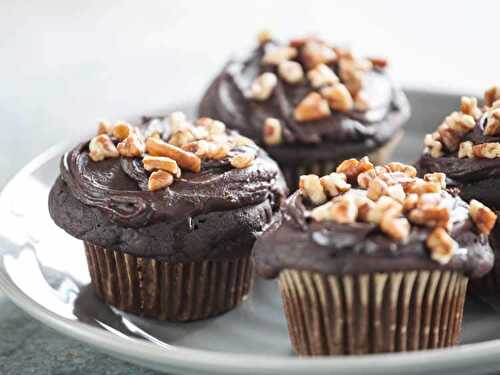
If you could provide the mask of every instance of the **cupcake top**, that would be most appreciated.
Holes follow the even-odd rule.
[[[235,224],[228,224],[228,228],[235,227],[241,217],[248,216],[247,222],[253,231],[261,230],[270,220],[286,193],[285,183],[277,166],[254,142],[234,131],[227,131],[223,122],[201,117],[195,124],[188,122],[182,113],[174,113],[168,118],[146,118],[136,127],[122,121],[112,126],[107,122],[100,123],[98,135],[88,142],[81,143],[63,156],[60,167],[61,174],[52,190],[49,205],[51,214],[56,223],[72,235],[95,244],[144,256],[160,255],[173,256],[182,249],[181,238],[206,221],[205,227],[209,226],[213,213],[215,221],[233,220]],[[193,247],[194,254],[185,254],[185,261],[214,250],[198,245]],[[259,206],[255,214],[262,216],[259,223],[250,211]],[[199,244],[206,244],[208,240],[200,235]],[[250,230],[240,221],[242,232]]]
[[[500,209],[500,196],[494,187],[500,185],[500,86],[493,86],[485,92],[483,106],[479,108],[477,99],[472,97],[461,97],[460,110],[452,113],[438,126],[435,132],[426,135],[424,152],[418,163],[418,168],[423,173],[434,171],[441,171],[447,174],[449,185],[459,187],[462,198],[467,199],[477,198],[496,209]]]
[[[360,160],[350,159],[340,164],[337,171],[326,176],[309,175],[301,176],[299,190],[290,196],[285,206],[283,224],[273,226],[255,244],[256,271],[263,277],[276,277],[282,269],[297,269],[332,274],[427,270],[459,270],[473,277],[479,277],[492,269],[494,257],[486,237],[496,222],[496,215],[488,208],[477,201],[472,201],[470,205],[445,190],[445,175],[441,173],[426,174],[423,179],[416,177],[416,171],[414,167],[396,162],[374,167],[366,157]]]
[[[325,143],[336,143],[335,150],[315,147],[314,152],[324,152],[329,160],[333,153],[340,158],[348,153],[364,154],[388,141],[407,118],[409,113],[408,103],[404,95],[393,83],[386,72],[387,60],[379,58],[359,58],[346,48],[334,47],[316,37],[296,39],[284,44],[273,39],[266,33],[260,35],[258,47],[247,56],[229,62],[212,84],[201,103],[199,111],[201,115],[216,116],[245,135],[263,144],[275,146],[269,149],[273,156],[291,149],[280,145],[317,145]],[[288,157],[294,157],[302,150],[295,146]]]

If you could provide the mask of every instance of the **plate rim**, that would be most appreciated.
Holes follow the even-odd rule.
[[[402,364],[406,367],[418,365],[418,371],[424,370],[463,369],[480,363],[482,368],[490,366],[500,369],[500,339],[449,348],[400,353],[375,354],[355,356],[315,357],[286,357],[274,355],[244,354],[196,349],[173,345],[171,350],[167,350],[147,341],[126,336],[122,337],[82,322],[65,318],[49,310],[29,297],[10,279],[3,264],[3,256],[0,254],[0,288],[11,301],[34,318],[63,334],[91,345],[109,354],[152,368],[164,370],[176,369],[180,371],[193,371],[209,373],[238,373],[269,374],[278,371],[293,374],[303,374],[305,370],[317,373],[330,372],[334,369],[351,373],[368,373],[382,370],[387,373],[400,373]],[[0,194],[0,215],[9,215],[4,210],[7,193],[21,180],[68,149],[72,142],[64,141],[51,147],[33,159],[16,173],[4,187]]]

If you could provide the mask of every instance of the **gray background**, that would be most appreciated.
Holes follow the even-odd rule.
[[[335,42],[351,45],[360,53],[389,56],[392,70],[405,87],[479,94],[489,85],[500,82],[500,51],[496,42],[499,3],[491,1],[348,1],[182,1],[65,1],[59,0],[27,1],[1,0],[0,5],[0,186],[4,185],[21,166],[49,146],[75,134],[85,134],[103,117],[114,119],[147,113],[159,113],[164,108],[196,98],[231,53],[243,50],[252,44],[257,30],[268,28],[281,38],[315,32]],[[154,374],[108,357],[58,334],[28,317],[0,295],[0,374]]]

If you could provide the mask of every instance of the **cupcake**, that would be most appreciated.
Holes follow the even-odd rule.
[[[373,162],[380,163],[387,157],[402,135],[402,126],[409,117],[409,105],[404,94],[392,81],[387,72],[387,61],[380,58],[358,58],[348,49],[332,46],[315,37],[291,40],[287,45],[274,40],[266,33],[259,35],[259,46],[246,56],[229,61],[207,90],[199,107],[199,115],[218,118],[229,126],[260,144],[280,166],[290,187],[296,185],[300,175],[309,173],[324,174],[332,172],[340,161],[352,157],[359,157],[369,154]]]
[[[280,220],[279,205],[286,193],[285,183],[277,165],[253,142],[234,131],[227,131],[222,122],[204,118],[191,125],[181,113],[175,113],[168,119],[147,117],[137,127],[121,122],[111,126],[106,122],[100,123],[99,134],[88,142],[83,142],[63,156],[60,167],[60,174],[50,192],[49,209],[54,222],[70,234],[84,242],[92,283],[98,297],[109,305],[137,315],[170,321],[188,321],[208,318],[232,309],[247,296],[253,276],[253,267],[250,257],[255,238],[270,224]]]
[[[484,93],[484,105],[479,108],[477,99],[473,97],[462,97],[459,110],[448,115],[432,134],[425,135],[425,148],[417,164],[420,173],[443,172],[448,176],[448,186],[455,188],[462,198],[467,201],[471,200],[471,206],[480,212],[484,211],[484,204],[497,212],[500,208],[500,197],[495,187],[500,185],[500,86],[494,86]],[[484,233],[490,233],[490,243],[496,255],[496,261],[493,271],[486,277],[471,283],[471,290],[478,295],[500,295],[500,225],[494,226],[492,218],[483,228]]]
[[[493,264],[493,255],[486,236],[480,229],[486,219],[472,210],[464,201],[444,190],[444,175],[438,173],[426,175],[424,179],[417,178],[415,168],[399,163],[392,163],[374,168],[367,158],[351,159],[341,163],[336,172],[320,177],[313,174],[300,176],[300,189],[289,197],[284,207],[283,223],[272,225],[256,242],[254,250],[257,274],[266,278],[278,277],[292,348],[300,355],[343,355],[411,351],[457,345],[460,336],[464,302],[469,277],[480,277],[489,271]]]

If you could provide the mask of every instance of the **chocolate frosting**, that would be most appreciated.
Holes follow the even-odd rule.
[[[275,162],[270,159],[263,150],[255,146],[240,146],[255,153],[257,157],[249,168],[235,169],[229,165],[229,157],[242,149],[233,149],[227,158],[220,160],[203,161],[200,174],[182,170],[182,176],[166,189],[153,192],[147,190],[148,175],[142,165],[141,158],[116,158],[95,162],[89,159],[87,142],[79,145],[63,156],[60,167],[61,173],[50,194],[49,203],[50,213],[56,223],[75,237],[103,246],[143,256],[157,256],[161,258],[188,261],[199,259],[207,256],[216,257],[225,252],[230,242],[252,243],[257,233],[274,220],[280,203],[286,193],[285,183]],[[162,119],[146,119],[139,130],[147,133],[153,127],[168,126]],[[185,249],[186,243],[191,244],[190,249]],[[199,244],[191,243],[195,239],[199,240]]]
[[[459,270],[472,277],[479,277],[487,273],[493,266],[494,257],[485,235],[478,234],[468,215],[468,207],[460,198],[452,196],[446,192],[442,192],[446,200],[446,205],[451,209],[453,225],[451,235],[459,246],[449,263],[442,265],[431,259],[428,251],[425,246],[425,241],[431,229],[413,225],[409,237],[403,242],[398,242],[386,236],[372,223],[337,224],[332,222],[316,222],[308,218],[306,205],[300,193],[296,192],[287,200],[282,226],[272,225],[256,243],[254,248],[257,271],[263,277],[274,278],[284,269],[296,269],[338,275],[377,272],[391,272],[421,270]]]
[[[266,148],[271,156],[280,162],[303,161],[304,157],[329,160],[338,160],[355,155],[364,155],[386,143],[409,117],[409,107],[406,97],[393,83],[385,71],[377,69],[366,72],[363,91],[371,109],[365,112],[351,111],[347,113],[334,112],[329,117],[314,121],[299,123],[293,119],[293,109],[312,89],[307,80],[293,85],[279,79],[273,95],[266,101],[256,101],[249,98],[247,92],[255,78],[266,71],[273,71],[273,67],[261,65],[261,60],[266,49],[276,42],[271,42],[258,48],[245,57],[230,61],[212,83],[203,98],[199,107],[199,115],[217,118],[244,135],[262,143],[262,127],[266,118],[273,117],[282,120],[284,144]],[[329,67],[338,72],[337,64],[333,63]]]
[[[458,152],[452,152],[446,151],[442,157],[435,158],[428,154],[423,154],[416,164],[418,170],[420,175],[433,172],[442,172],[446,174],[448,179],[448,186],[453,186],[459,188],[461,197],[465,200],[468,201],[474,198],[494,209],[500,209],[500,196],[494,187],[500,185],[500,158],[491,159],[469,158],[458,159]],[[487,136],[483,134],[486,120],[485,114],[477,122],[473,130],[464,136],[462,142],[466,141],[470,141],[474,144],[478,144],[490,142],[500,142],[500,136]]]

